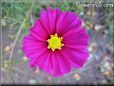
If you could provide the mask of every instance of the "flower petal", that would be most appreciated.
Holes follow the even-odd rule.
[[[81,68],[87,60],[87,59],[89,56],[89,54],[87,50],[82,50],[78,51],[69,49],[70,48],[66,48],[62,51],[65,52],[63,53],[67,55],[69,60],[70,60],[71,66],[72,66],[76,68]]]
[[[81,20],[79,19],[75,13],[71,12],[65,12],[61,14],[57,21],[57,25],[56,29],[58,30],[56,30],[59,35],[62,36],[67,32],[75,28],[79,28],[81,25]]]
[[[56,8],[52,10],[50,9],[48,9],[48,11],[43,10],[41,14],[40,20],[42,24],[49,34],[54,34],[55,32],[56,24],[57,18],[60,14],[61,13],[59,9]]]
[[[38,19],[35,23],[36,24],[32,27],[31,27],[30,31],[30,35],[34,37],[36,39],[42,41],[46,41],[49,37],[49,36],[42,25]]]
[[[81,38],[88,39],[88,37],[87,33],[85,29],[81,28],[77,30],[76,31],[76,27],[75,29],[68,32],[63,36],[64,40],[64,41],[71,40],[76,40]]]
[[[79,29],[78,31],[72,30],[64,35],[63,38],[64,38],[63,41],[64,47],[70,48],[73,49],[78,49],[76,50],[80,49],[78,50],[82,49],[86,49],[88,45],[88,39],[89,39],[87,34],[85,30],[83,29]]]
[[[60,68],[61,65],[59,63],[59,58],[61,58],[57,56],[58,52],[58,51],[54,53],[53,53],[52,57],[53,67],[53,74],[52,72],[53,76],[59,76],[63,74]]]
[[[41,68],[44,62],[44,61],[49,53],[50,52],[46,49],[42,49],[44,50],[39,50],[41,51],[37,52],[38,54],[33,58],[31,58],[30,63],[31,67],[33,67],[37,65],[40,67],[38,68]]]
[[[26,35],[23,41],[23,48],[22,48],[28,58],[30,58],[34,57],[38,55],[40,51],[41,50],[45,48],[46,48],[46,43],[41,41],[36,40],[30,35],[27,36]]]
[[[52,59],[52,54],[50,50],[45,59],[45,62],[43,62],[43,66],[39,68],[41,69],[39,70],[43,70],[50,74],[51,74],[53,70]]]
[[[60,52],[57,54],[60,67],[60,69],[63,74],[66,73],[70,72],[71,68],[69,60],[67,59],[66,55],[61,52]]]

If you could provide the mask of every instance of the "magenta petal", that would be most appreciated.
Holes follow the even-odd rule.
[[[64,57],[64,56],[59,53],[61,52],[53,52],[55,53],[51,52],[53,53],[47,54],[47,57],[45,59],[45,63],[43,63],[41,67],[40,66],[39,64],[40,69],[43,70],[44,70],[48,73],[52,74],[54,76],[60,76],[65,73],[68,73],[71,69],[70,63],[69,63],[68,59]],[[43,56],[42,58],[44,58]],[[40,61],[41,63],[41,60]]]
[[[70,61],[71,65],[72,66],[76,68],[81,68],[87,60],[87,59],[89,56],[89,54],[87,50],[81,50],[79,51],[73,50],[66,48],[62,51],[68,56],[68,57]]]
[[[52,72],[53,76],[58,76],[62,75],[62,72],[60,68],[61,64],[60,66],[59,61],[60,56],[59,58],[57,54],[59,53],[58,52],[54,52],[56,53],[53,53],[52,57],[53,67],[53,74]]]
[[[74,45],[65,44],[64,48],[65,47],[70,49],[79,50],[86,49],[87,47],[87,45],[82,44],[84,45],[80,44]]]
[[[34,57],[40,53],[36,53],[40,51],[38,50],[41,50],[45,48],[46,48],[46,43],[41,41],[35,40],[32,36],[28,35],[27,37],[26,35],[23,41],[23,48],[22,48],[28,58],[30,58]]]
[[[58,30],[56,30],[58,34],[62,36],[62,35],[71,30],[75,28],[79,28],[81,25],[81,21],[77,16],[75,13],[71,12],[65,12],[61,14],[57,21],[57,25],[56,29]]]
[[[33,40],[29,40],[28,38],[23,40],[24,41],[23,44],[24,48],[25,46],[28,47],[35,47],[33,46],[37,47],[42,46],[46,46],[46,43],[41,41]]]
[[[71,40],[76,40],[81,38],[86,39],[88,40],[88,36],[86,30],[81,28],[82,29],[77,29],[79,30],[75,29],[70,31],[65,34],[64,34],[63,38],[64,36],[64,41]]]
[[[52,56],[52,52],[50,50],[49,55],[48,53],[45,59],[45,64],[44,62],[42,66],[43,67],[39,66],[39,63],[38,65],[40,70],[44,70],[45,71],[49,74],[53,74],[53,69],[54,69],[53,65]]]
[[[85,36],[85,38],[81,38],[76,40],[71,40],[67,41],[65,40],[62,42],[66,45],[63,46],[69,48],[74,49],[78,49],[76,50],[80,49],[78,50],[82,49],[86,49],[88,45],[88,40]]]
[[[78,50],[82,49],[86,49],[88,45],[88,36],[84,29],[78,29],[78,31],[73,31],[75,30],[70,31],[64,35],[63,43],[65,44],[64,48],[65,47],[73,49],[78,49],[76,50],[80,49]]]
[[[60,69],[63,74],[66,73],[70,72],[71,68],[69,60],[68,60],[66,55],[65,55],[61,52],[60,52],[57,54],[60,67]]]
[[[44,61],[46,58],[49,52],[47,49],[42,49],[41,51],[37,52],[37,55],[35,57],[31,58],[30,63],[31,67],[33,67],[37,65],[40,67],[38,68],[41,68],[44,62]],[[42,61],[43,61],[43,62],[42,63]]]
[[[49,52],[46,57],[45,60],[45,62],[44,62],[42,67],[40,67],[40,70],[43,70],[50,74],[51,74],[53,70],[52,63],[51,58],[52,60],[52,54],[53,53]]]
[[[24,47],[24,50],[26,54],[25,55],[29,58],[33,58],[39,55],[41,51],[39,53],[39,50],[43,50],[43,48],[32,49],[30,50],[25,50],[28,48],[25,49]]]
[[[53,64],[52,55],[53,53],[51,51],[51,55],[49,59],[48,69],[48,73],[53,74],[53,68],[54,70]]]
[[[39,21],[38,19],[33,27],[31,27],[30,31],[30,35],[36,39],[41,41],[45,41],[49,36],[45,30],[42,26],[40,22]]]
[[[43,10],[41,14],[40,20],[42,24],[49,34],[54,34],[55,33],[56,25],[57,18],[60,14],[61,13],[59,9],[55,8],[54,10],[48,9],[48,11]]]

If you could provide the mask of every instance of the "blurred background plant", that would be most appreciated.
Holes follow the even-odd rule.
[[[49,5],[52,8],[57,7],[61,9],[63,11],[69,11],[67,10],[76,11],[78,14],[83,11],[83,8],[81,7],[76,6],[74,0],[73,2],[69,2],[68,4],[67,0],[62,0],[64,1],[59,0],[55,1],[50,1],[46,0],[48,1],[43,0],[39,1],[41,0],[36,1],[34,0],[30,0],[28,3],[27,0],[20,2],[17,0],[17,2],[13,1],[15,2],[3,2],[2,5],[2,25],[5,26],[5,25],[7,26],[13,26],[18,24],[19,25],[21,24],[25,17],[26,17],[25,26],[24,24],[23,31],[24,29],[23,34],[27,34],[28,30],[29,29],[31,24],[33,24],[34,20],[39,17],[39,13],[41,9],[44,9],[48,7]],[[20,36],[20,39],[24,38],[23,37],[23,36],[24,35]],[[24,15],[28,14],[27,15],[27,16]],[[35,3],[36,2],[38,3]],[[7,25],[6,24],[7,22]]]
[[[87,7],[83,7],[79,5],[76,5],[76,2],[80,0],[27,0],[2,0],[2,17],[1,21],[2,27],[2,50],[1,61],[2,59],[1,65],[2,63],[1,70],[1,77],[2,83],[22,83],[27,84],[25,83],[36,84],[34,83],[41,84],[67,84],[65,83],[72,84],[114,84],[113,82],[113,78],[114,74],[113,75],[114,64],[113,55],[114,57],[113,44],[114,43],[113,38],[114,33],[113,30],[113,26],[114,22],[113,17],[114,19],[113,9],[114,7],[93,7],[95,8]],[[74,69],[68,74],[61,77],[55,78],[49,75],[46,75],[43,71],[39,71],[39,69],[37,68],[31,69],[28,64],[27,58],[26,58],[21,50],[23,37],[28,34],[30,26],[32,26],[32,25],[39,16],[42,9],[46,9],[49,5],[52,8],[57,7],[63,11],[72,11],[77,13],[84,22],[82,25],[86,28],[88,33],[90,36],[90,42],[88,48],[89,53],[90,51],[90,57],[85,66],[80,70]],[[90,2],[87,0],[88,4]]]

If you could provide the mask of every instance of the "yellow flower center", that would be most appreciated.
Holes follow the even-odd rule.
[[[48,49],[52,49],[50,50],[55,51],[55,49],[57,49],[61,50],[61,47],[65,45],[63,44],[62,43],[63,37],[58,37],[57,32],[55,35],[51,35],[50,37],[51,38],[47,40],[48,44]]]

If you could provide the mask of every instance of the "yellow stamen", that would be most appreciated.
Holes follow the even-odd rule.
[[[49,37],[51,38],[47,40],[48,44],[48,49],[52,49],[50,50],[55,51],[55,49],[61,50],[63,48],[61,47],[65,45],[63,44],[62,43],[63,37],[58,37],[57,33],[54,34],[56,35],[52,35]]]

